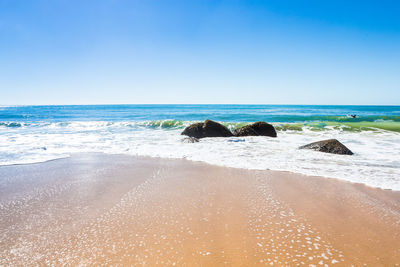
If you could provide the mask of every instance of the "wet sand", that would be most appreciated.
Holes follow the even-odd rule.
[[[203,163],[180,160],[158,159],[117,155],[85,154],[43,163],[0,167],[0,265],[26,266],[37,265],[110,265],[231,266],[252,266],[261,265],[292,266],[306,265],[325,266],[395,266],[400,264],[400,192],[377,189],[327,178],[306,176],[286,172],[245,170],[214,166]]]

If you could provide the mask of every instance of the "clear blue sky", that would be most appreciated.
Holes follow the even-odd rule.
[[[23,104],[85,104],[108,103],[244,103],[269,104],[400,104],[400,1],[362,1],[322,0],[299,1],[228,1],[107,0],[40,0],[32,1],[0,0],[0,105]]]

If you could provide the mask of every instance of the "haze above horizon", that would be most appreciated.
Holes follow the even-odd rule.
[[[98,1],[0,0],[0,105],[93,104],[200,104],[304,104],[329,105],[400,105],[400,1],[316,1],[137,1],[109,0]]]

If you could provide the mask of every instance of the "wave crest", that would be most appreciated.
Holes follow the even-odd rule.
[[[40,122],[34,123],[12,122],[0,122],[0,127],[11,128],[31,127],[38,128],[56,128],[74,130],[86,130],[109,129],[115,128],[120,129],[127,128],[135,130],[147,129],[174,130],[183,129],[189,125],[198,121],[168,120],[152,120],[148,121],[120,121],[116,122],[100,121],[84,121],[62,122]],[[377,132],[381,131],[400,132],[400,122],[389,120],[378,120],[373,122],[369,121],[339,122],[331,121],[315,121],[291,123],[283,123],[275,122],[271,123],[275,127],[278,132],[283,131],[293,131],[298,132],[307,130],[312,131],[327,131],[331,130],[340,131],[352,132],[373,131]],[[253,122],[220,122],[232,131],[236,129],[252,123]]]

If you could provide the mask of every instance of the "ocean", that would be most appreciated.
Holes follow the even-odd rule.
[[[69,156],[75,153],[88,152],[96,152],[150,156],[155,157],[179,158],[238,168],[281,170],[311,175],[330,177],[364,184],[385,189],[400,190],[400,106],[326,106],[304,105],[68,105],[66,106],[0,106],[0,165],[35,163]],[[185,127],[194,122],[202,121],[208,118],[220,122],[232,130],[255,121],[264,121],[274,124],[278,134],[278,138],[258,137],[205,138],[198,143],[191,144],[181,143],[184,136],[179,135]],[[312,142],[332,138],[336,138],[354,152],[353,156],[328,154],[307,150],[298,150],[299,146]]]

